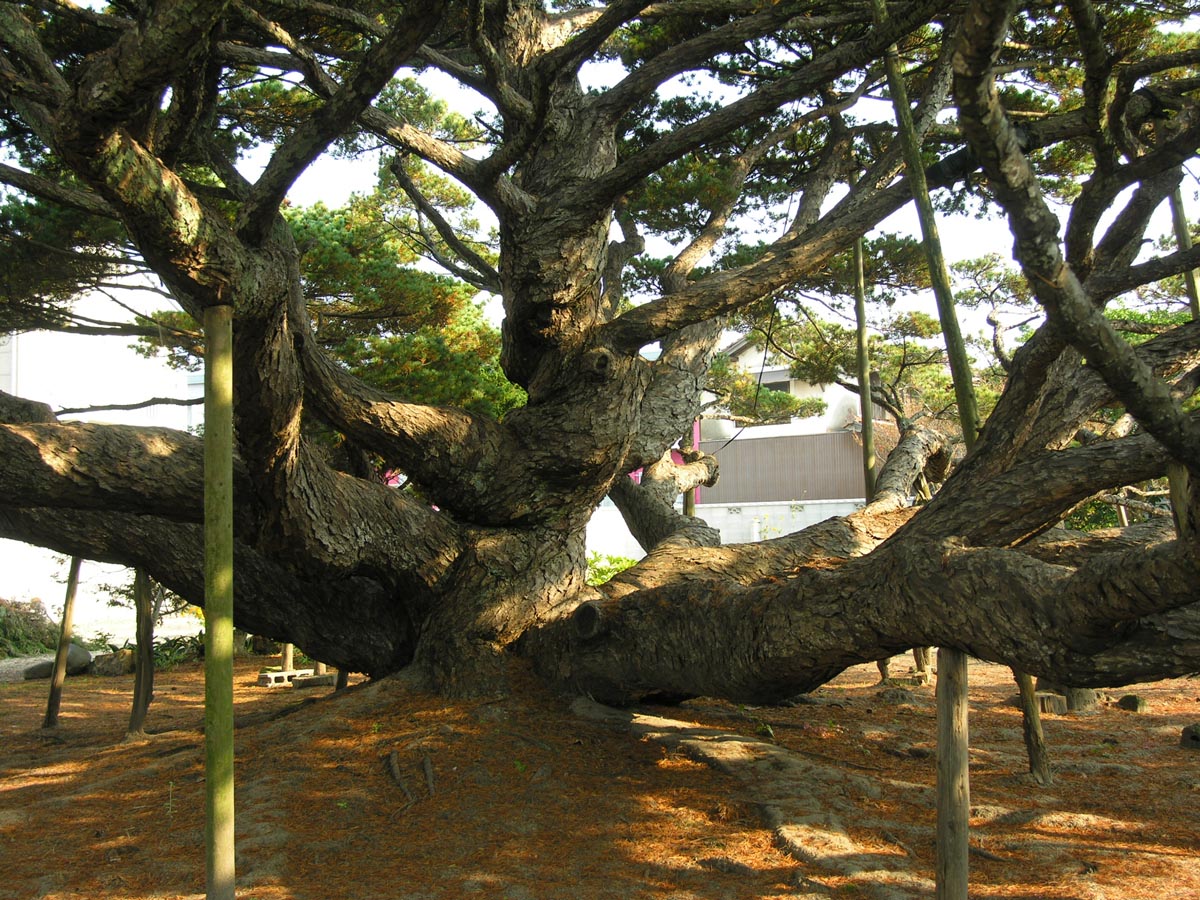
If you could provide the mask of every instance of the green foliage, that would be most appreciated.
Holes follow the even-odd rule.
[[[821,415],[826,411],[827,404],[819,398],[798,398],[785,391],[780,391],[761,386],[756,375],[736,366],[728,355],[723,353],[715,355],[709,370],[707,389],[718,396],[713,412],[718,415],[726,415],[740,421],[748,421],[758,425],[785,422],[794,417],[807,417]]]
[[[36,655],[55,652],[59,638],[59,626],[48,617],[44,604],[40,600],[24,601],[12,601],[0,598],[0,658]]]
[[[1118,303],[1105,309],[1105,317],[1115,323],[1117,328],[1122,331],[1124,339],[1133,344],[1142,343],[1157,334],[1185,324],[1191,320],[1190,310],[1178,307],[1171,308],[1153,307],[1134,308],[1122,303]]]
[[[302,285],[317,339],[353,373],[402,400],[435,405],[453,405],[496,418],[525,402],[525,393],[506,379],[499,364],[500,333],[484,319],[475,288],[457,280],[417,268],[420,248],[450,256],[450,251],[437,243],[408,202],[393,176],[385,169],[378,188],[368,196],[353,196],[345,206],[334,210],[322,204],[284,210],[300,251]],[[187,315],[162,311],[140,323],[155,326],[155,335],[139,341],[139,352],[148,355],[166,353],[170,364],[195,369],[204,355],[201,336]],[[479,226],[467,213],[470,198],[451,183],[416,167],[407,173],[449,218],[458,215],[457,228],[468,233]],[[484,259],[495,256],[482,242],[473,248]],[[430,103],[431,114],[445,114],[444,104]]]
[[[153,579],[149,579],[150,592],[154,624],[159,625],[167,616],[185,614],[191,615],[198,620],[203,620],[203,611]],[[126,569],[127,580],[115,584],[105,583],[98,586],[98,590],[108,596],[107,604],[112,607],[134,610],[134,569]]]
[[[440,405],[457,405],[495,418],[524,403],[524,393],[503,376],[499,363],[499,332],[484,320],[473,289],[462,282],[416,269],[416,249],[428,236],[391,177],[385,176],[375,194],[352,198],[345,208],[333,211],[321,205],[287,212],[303,254],[301,261],[304,288],[318,339],[356,374],[403,400]],[[415,181],[423,178],[422,190],[450,212],[467,208],[468,198],[445,181],[410,172]],[[468,218],[457,223],[469,232],[476,224]],[[486,245],[475,248],[485,258],[490,255]],[[434,250],[450,255],[443,246]]]
[[[1118,527],[1119,521],[1115,507],[1109,503],[1097,500],[1089,500],[1075,508],[1063,521],[1064,526],[1069,529],[1081,531],[1090,531],[1105,528]]]
[[[400,398],[433,405],[453,405],[498,418],[510,409],[523,405],[525,393],[507,380],[500,367],[498,357],[499,333],[483,320],[479,306],[468,303],[459,308],[439,329],[423,329],[417,333],[347,339],[333,348],[335,355],[364,380]]]
[[[156,670],[165,671],[173,668],[181,663],[197,661],[203,657],[204,643],[204,635],[201,633],[196,635],[174,637],[155,641],[153,645],[154,666]]]
[[[635,565],[638,561],[631,558],[591,552],[588,557],[586,583],[595,586],[605,583],[617,574]]]
[[[0,332],[58,328],[68,319],[70,304],[82,285],[93,284],[114,273],[123,258],[113,251],[124,235],[115,223],[50,204],[25,200],[11,195],[0,201]]]
[[[956,278],[955,301],[969,308],[988,308],[994,310],[1010,310],[1031,311],[1037,308],[1036,301],[1022,273],[1004,261],[998,254],[994,253],[953,264],[951,268]]]

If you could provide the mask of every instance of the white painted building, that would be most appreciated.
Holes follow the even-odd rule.
[[[724,349],[739,367],[754,374],[764,388],[783,391],[801,398],[821,398],[827,406],[821,415],[791,419],[786,423],[740,427],[726,419],[702,419],[700,448],[717,456],[722,466],[722,481],[714,488],[700,488],[695,514],[720,532],[723,544],[760,541],[794,532],[831,517],[846,515],[864,506],[861,454],[856,435],[860,428],[860,408],[858,395],[837,385],[817,386],[790,377],[788,367],[777,360],[764,359],[763,352],[742,337]],[[607,500],[594,514],[588,534],[588,551],[639,559],[644,553],[627,529],[616,507]]]

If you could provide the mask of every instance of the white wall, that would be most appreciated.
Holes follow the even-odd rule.
[[[816,386],[800,380],[789,378],[787,366],[772,365],[763,368],[761,363],[762,351],[751,348],[734,359],[736,363],[757,378],[761,369],[761,384],[772,384],[787,381],[791,395],[802,399],[819,398],[826,401],[826,410],[822,415],[791,419],[788,423],[741,428],[739,439],[815,434],[843,430],[850,424],[858,421],[860,414],[859,398],[856,394],[838,385]],[[702,435],[705,440],[728,438],[740,428],[722,420],[705,420],[702,424]]]
[[[16,350],[15,343],[11,337],[6,335],[0,335],[0,390],[12,394],[16,394],[15,375],[16,365],[15,360]]]
[[[766,502],[746,504],[701,504],[697,506],[697,515],[719,530],[724,544],[744,543],[770,539],[795,532],[831,517],[847,515],[863,507],[863,500],[840,499],[803,502]]]
[[[794,532],[831,517],[846,515],[863,507],[863,500],[823,500],[803,503],[787,502],[774,502],[747,504],[701,504],[697,506],[697,516],[720,531],[723,545],[770,539]],[[594,513],[587,532],[587,548],[589,552],[639,559],[646,554],[628,531],[618,509],[607,499]]]

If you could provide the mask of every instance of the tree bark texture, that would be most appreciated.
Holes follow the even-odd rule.
[[[61,698],[67,672],[68,656],[72,638],[74,603],[77,590],[82,559],[78,557],[72,557],[69,570],[60,629],[60,634],[51,677],[51,682],[46,711],[42,728],[53,728],[57,726],[61,703]]]
[[[147,713],[153,697],[154,667],[154,610],[150,584],[144,571],[138,568],[135,572],[134,598],[136,621],[136,655],[135,676],[130,718],[126,733],[133,735],[142,734]]]

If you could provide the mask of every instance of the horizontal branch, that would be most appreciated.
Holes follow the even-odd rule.
[[[0,162],[0,181],[33,196],[90,214],[110,218],[116,218],[116,213],[110,204],[94,193],[74,187],[65,186],[42,176],[31,173]]]
[[[184,399],[161,397],[155,397],[147,400],[129,404],[110,404],[71,408],[62,408],[55,411],[56,416],[68,415],[106,411],[126,411],[158,406],[198,406],[203,404],[204,397]],[[78,333],[75,329],[71,333]]]
[[[234,610],[235,624],[246,631],[295,643],[315,658],[347,670],[380,675],[395,671],[410,662],[417,638],[413,623],[421,621],[433,600],[415,584],[402,594],[406,602],[396,603],[396,590],[367,578],[347,578],[343,573],[317,578],[304,578],[239,540],[233,546],[238,598]],[[145,515],[108,511],[80,510],[22,510],[0,505],[0,537],[38,545],[69,555],[144,569],[156,580],[197,606],[204,606],[203,526]],[[354,597],[352,604],[344,600],[348,594]]]
[[[614,599],[584,603],[568,618],[543,628],[523,645],[544,674],[605,702],[625,702],[651,692],[722,697],[736,702],[773,703],[815,688],[849,666],[890,656],[912,646],[933,645],[958,648],[976,656],[1069,684],[1121,683],[1148,677],[1152,667],[1158,677],[1183,674],[1197,667],[1200,658],[1185,659],[1168,640],[1142,648],[1142,665],[1095,664],[1099,654],[1118,654],[1125,642],[1120,624],[1183,607],[1194,620],[1200,560],[1193,548],[1171,543],[1101,556],[1077,570],[1051,565],[1014,551],[963,548],[953,542],[893,541],[867,556],[836,566],[806,566],[776,581],[746,587],[720,582],[675,584]]]

